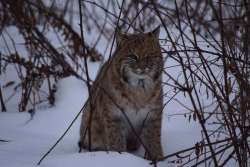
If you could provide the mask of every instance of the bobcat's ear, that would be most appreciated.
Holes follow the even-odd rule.
[[[122,41],[127,38],[127,35],[122,33],[120,29],[117,29],[116,36],[116,41],[117,45],[121,43],[121,41]]]
[[[157,26],[154,30],[149,33],[153,34],[157,39],[159,38],[160,30],[160,26],[161,25]]]

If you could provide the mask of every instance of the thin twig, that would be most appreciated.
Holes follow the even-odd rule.
[[[81,109],[75,117],[71,122],[67,128],[64,132],[55,143],[42,157],[37,164],[38,165],[42,164],[41,163],[49,154],[57,145],[63,138],[65,136],[72,126],[77,119],[78,117],[81,113],[82,111],[83,113],[85,106],[86,108],[86,102]]]

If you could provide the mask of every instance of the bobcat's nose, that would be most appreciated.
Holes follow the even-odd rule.
[[[143,72],[144,71],[140,68],[138,68],[135,70],[137,74],[142,74]]]

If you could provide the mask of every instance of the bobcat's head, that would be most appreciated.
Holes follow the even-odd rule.
[[[144,89],[150,88],[155,82],[159,81],[161,74],[163,66],[163,60],[158,39],[160,29],[159,27],[151,32],[140,34],[134,34],[130,35],[118,34],[117,39],[118,46],[117,55],[117,59],[116,68],[120,75],[122,81],[128,84],[133,87],[140,87]]]

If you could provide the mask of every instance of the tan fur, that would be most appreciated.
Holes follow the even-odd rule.
[[[117,36],[118,46],[111,60],[104,65],[99,74],[91,89],[92,105],[91,138],[91,146],[92,150],[132,151],[137,149],[141,143],[133,132],[124,114],[128,117],[137,134],[145,145],[151,155],[147,154],[147,159],[157,159],[162,157],[161,136],[161,126],[163,103],[162,97],[161,74],[163,66],[163,61],[158,40],[159,28],[153,31],[148,33],[129,35],[121,35]],[[79,146],[83,148],[88,148],[88,134],[87,132],[84,140],[84,133],[89,124],[90,112],[90,101],[88,100],[85,110],[83,113],[80,131],[80,137]],[[139,74],[141,69],[143,74]],[[135,61],[135,56],[138,59]]]

